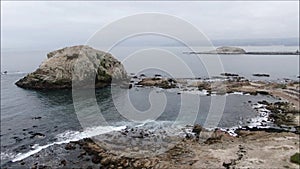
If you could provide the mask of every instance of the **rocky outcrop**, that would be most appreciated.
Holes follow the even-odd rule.
[[[245,54],[246,52],[244,49],[236,47],[220,47],[215,50],[213,51],[210,51],[210,53],[225,54]]]
[[[153,78],[146,78],[142,79],[139,83],[138,81],[138,85],[147,86],[154,86],[159,87],[164,89],[175,88],[177,83],[174,79],[163,78],[159,77],[155,77]]]
[[[72,88],[72,84],[76,83],[78,87],[79,86],[94,87],[98,88],[103,87],[109,85],[112,81],[112,79],[117,81],[127,79],[127,75],[125,70],[122,64],[110,54],[92,48],[88,46],[78,46],[68,47],[51,52],[47,54],[47,59],[41,64],[37,70],[29,74],[23,78],[16,82],[16,85],[23,88],[36,89],[57,89]],[[96,82],[90,86],[92,81]]]

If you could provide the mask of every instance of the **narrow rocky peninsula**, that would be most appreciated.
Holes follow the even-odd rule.
[[[267,51],[249,52],[241,48],[237,47],[225,46],[221,46],[223,47],[219,47],[214,50],[201,52],[194,52],[196,51],[190,52],[182,52],[185,54],[212,54],[229,55],[243,54],[248,55],[298,55],[300,54],[298,50],[294,52],[279,52]]]
[[[72,82],[76,82],[82,86],[86,85],[85,81],[91,80],[95,81],[95,87],[98,88],[106,86],[110,84],[113,79],[127,79],[127,74],[122,64],[110,54],[105,52],[94,49],[88,46],[78,46],[68,47],[51,52],[47,54],[47,59],[41,64],[37,70],[29,74],[23,78],[16,82],[16,85],[23,88],[32,89],[59,89],[72,88]]]

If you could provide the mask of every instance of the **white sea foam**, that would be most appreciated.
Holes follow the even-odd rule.
[[[9,157],[13,163],[14,162],[20,161],[28,157],[37,153],[42,150],[54,145],[66,144],[67,143],[74,141],[78,141],[85,138],[88,138],[107,133],[114,131],[120,131],[126,128],[126,126],[132,126],[132,123],[128,123],[128,124],[117,127],[111,126],[100,126],[88,128],[81,132],[79,131],[67,131],[57,135],[56,137],[57,141],[49,144],[40,146],[41,145],[36,144],[31,147],[31,151],[24,153],[20,153],[16,155],[10,154]],[[154,126],[153,130],[157,130],[156,129],[165,125],[170,125],[171,122],[167,121],[162,121],[158,122],[153,120],[146,120],[146,121],[140,124],[136,125],[133,126],[136,127],[142,127],[148,125]],[[151,123],[160,123],[155,125]],[[1,159],[2,157],[2,152],[1,154]]]
[[[266,105],[257,103],[252,106],[252,108],[257,110],[258,114],[259,115],[255,117],[248,120],[248,123],[250,124],[246,125],[250,128],[255,128],[253,127],[262,128],[269,128],[271,127],[266,124],[269,123],[270,123],[269,116],[271,112],[270,110],[266,109]],[[237,127],[225,128],[220,128],[220,130],[226,132],[232,136],[236,136],[238,135],[234,132],[238,129],[240,129],[243,127],[241,126],[235,126]]]
[[[16,154],[15,154],[11,152],[1,152],[1,161],[4,160],[8,159],[12,159],[16,157]]]
[[[236,95],[244,95],[244,93],[242,92],[234,92],[229,94]]]
[[[187,94],[192,94],[196,95],[205,96],[210,93],[207,92],[207,90],[202,90],[194,89],[190,89],[185,91],[183,90],[178,93],[180,93],[184,94],[182,93]]]
[[[237,127],[225,128],[220,128],[221,131],[226,132],[230,135],[235,137],[238,135],[234,132],[238,129],[242,127],[240,126],[235,126]]]
[[[255,104],[251,107],[257,110],[258,114],[259,115],[255,117],[250,119],[248,122],[249,123],[248,127],[251,128],[255,127],[260,128],[268,128],[267,124],[266,123],[270,122],[269,117],[269,116],[271,112],[270,110],[266,109],[266,105],[262,104]]]
[[[78,141],[85,138],[89,138],[95,136],[107,133],[114,131],[119,131],[126,128],[126,126],[112,127],[114,126],[98,126],[96,127],[88,128],[81,132],[77,131],[67,131],[56,136],[57,140],[57,141],[43,146],[35,145],[33,146],[31,151],[24,153],[20,153],[13,157],[13,158],[12,162],[16,162],[24,159],[34,154],[35,154],[44,149],[54,145],[58,145],[68,143],[72,141]],[[1,152],[1,156],[2,158],[2,154]]]

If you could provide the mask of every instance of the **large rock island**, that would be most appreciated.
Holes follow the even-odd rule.
[[[245,54],[246,52],[244,49],[236,47],[232,47],[224,46],[223,47],[219,47],[215,50],[214,51],[210,51],[211,53],[224,54]]]
[[[105,52],[94,49],[88,46],[78,46],[68,47],[51,52],[47,54],[47,59],[41,64],[37,70],[29,74],[23,78],[16,82],[16,85],[23,88],[34,89],[59,89],[72,88],[72,83],[76,82],[82,86],[90,84],[85,82],[95,81],[95,87],[98,88],[106,86],[110,84],[113,78],[117,80],[123,79],[127,79],[127,75],[125,70],[122,64],[110,54]]]

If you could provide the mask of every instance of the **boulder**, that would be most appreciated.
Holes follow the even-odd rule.
[[[196,134],[197,135],[201,134],[200,133],[203,129],[201,125],[199,124],[195,124],[197,125],[194,125],[192,132]]]
[[[23,78],[16,82],[16,85],[23,88],[34,89],[59,89],[72,88],[72,84],[75,83],[79,86],[94,87],[98,88],[110,85],[113,79],[117,81],[127,79],[127,75],[125,70],[122,64],[110,54],[105,52],[94,49],[88,46],[80,45],[82,46],[78,46],[68,47],[51,52],[47,54],[47,59],[41,64],[37,70],[29,74]],[[95,81],[95,84],[87,83]]]

